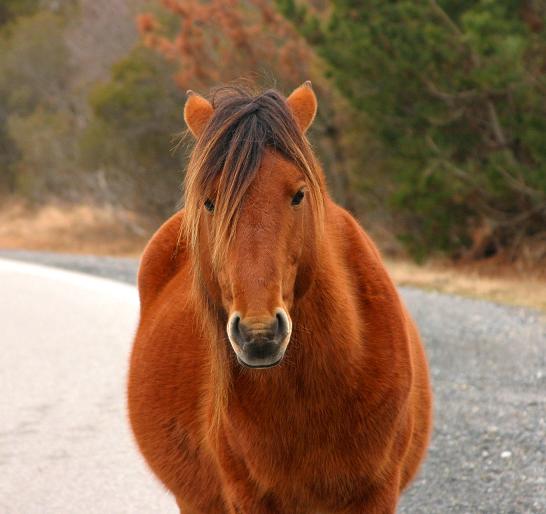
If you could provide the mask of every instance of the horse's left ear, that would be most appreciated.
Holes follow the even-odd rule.
[[[188,89],[187,94],[188,98],[184,107],[184,119],[189,129],[196,138],[199,138],[213,114],[213,108],[210,102],[203,97]]]
[[[294,90],[287,99],[287,103],[291,110],[302,132],[306,132],[306,131],[312,123],[315,117],[317,110],[317,99],[310,81],[306,81],[306,82]]]

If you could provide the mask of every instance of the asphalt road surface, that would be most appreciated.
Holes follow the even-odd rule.
[[[0,514],[70,514],[177,513],[174,503],[150,475],[136,450],[127,426],[124,393],[128,353],[137,318],[138,303],[134,283],[137,265],[136,260],[3,251],[0,255],[10,259],[25,260],[79,271],[72,273],[0,260],[0,399]],[[418,478],[401,500],[399,514],[546,513],[546,321],[541,313],[403,287],[402,296],[419,323],[430,360],[436,406],[435,430],[429,456]]]
[[[0,403],[0,514],[104,514],[178,512],[173,502],[149,473],[134,446],[126,420],[124,391],[129,350],[138,315],[138,297],[133,286],[76,273],[0,259],[0,380],[2,387]]]

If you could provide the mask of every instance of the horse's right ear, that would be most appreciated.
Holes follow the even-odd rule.
[[[199,138],[213,114],[213,108],[210,102],[201,96],[188,89],[187,94],[188,97],[184,107],[184,120],[195,138]]]
[[[287,103],[291,110],[302,132],[306,132],[306,131],[312,123],[315,117],[317,110],[317,99],[310,81],[306,81],[306,82],[294,90],[287,99]]]

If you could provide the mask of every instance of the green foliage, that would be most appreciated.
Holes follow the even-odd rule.
[[[68,86],[71,70],[68,51],[63,36],[63,18],[48,11],[39,11],[32,15],[15,18],[10,22],[9,31],[0,31],[0,187],[9,191],[35,196],[39,184],[49,183],[45,176],[55,172],[36,161],[35,148],[27,143],[36,139],[43,141],[39,145],[46,160],[48,155],[47,144],[43,144],[44,130],[47,130],[47,115],[59,111],[66,118],[70,117],[70,98]],[[52,125],[51,146],[55,146],[53,139],[57,134]],[[31,172],[28,167],[31,162],[38,166]],[[22,2],[18,13],[25,12]],[[68,159],[67,155],[58,162]],[[25,150],[31,153],[25,156]],[[30,184],[35,178],[36,184]],[[13,7],[17,2],[10,3]],[[24,4],[30,6],[30,2]]]
[[[0,92],[4,109],[21,115],[30,113],[39,105],[48,109],[62,108],[66,105],[69,79],[71,71],[68,51],[63,35],[63,21],[61,17],[46,11],[41,11],[32,16],[19,18],[13,25],[9,35],[4,35],[0,49]]]
[[[4,191],[11,192],[15,190],[15,184],[16,178],[14,170],[14,165],[17,161],[19,157],[19,152],[14,142],[9,135],[5,122],[5,119],[0,118],[0,192]]]
[[[80,78],[81,72],[68,45],[71,38],[67,26],[72,18],[74,3],[67,0],[55,12],[44,6],[33,11],[24,9],[23,2],[11,2],[11,6],[17,6],[4,30],[0,30],[0,189],[37,201],[49,195],[79,200],[84,195],[89,195],[99,201],[114,205],[122,204],[127,207],[141,207],[146,213],[163,215],[172,212],[179,187],[182,152],[173,157],[171,152],[173,135],[183,127],[182,113],[183,97],[173,80],[174,69],[155,52],[144,48],[137,48],[112,68],[110,81],[93,86],[90,96]]]
[[[67,188],[76,186],[72,180],[74,173],[74,163],[77,159],[77,147],[74,135],[75,130],[73,118],[66,113],[49,111],[39,108],[27,116],[11,115],[8,121],[8,133],[19,149],[20,155],[17,161],[14,187],[17,192],[27,198],[36,201],[41,199],[46,191],[63,191],[65,197],[77,197],[78,190],[67,191]]]
[[[93,112],[93,118],[81,140],[82,159],[89,169],[103,169],[107,174],[107,179],[113,187],[125,190],[125,195],[131,197],[133,202],[143,204],[153,211],[164,214],[172,211],[172,203],[176,196],[173,192],[179,188],[183,151],[173,156],[174,137],[183,125],[182,112],[184,98],[172,79],[173,71],[163,58],[153,51],[139,46],[127,57],[113,67],[111,81],[96,87],[90,95],[90,105]]]
[[[490,227],[491,241],[496,250],[515,244],[523,238],[539,236],[546,221],[546,76],[546,30],[542,11],[531,2],[484,0],[474,1],[363,1],[335,0],[324,17],[291,0],[277,0],[281,11],[295,23],[327,64],[332,81],[357,111],[365,113],[370,128],[382,143],[388,172],[397,187],[388,200],[397,215],[401,237],[415,255],[422,256],[428,249],[447,251],[455,255],[474,243],[473,232],[480,227]]]
[[[40,0],[2,0],[0,7],[0,28],[19,16],[32,14],[40,4]]]

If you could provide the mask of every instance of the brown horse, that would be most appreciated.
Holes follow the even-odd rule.
[[[217,91],[211,103],[190,91],[184,118],[197,141],[186,173],[185,208],[165,223],[152,238],[143,255],[139,275],[141,318],[131,359],[128,394],[130,419],[138,445],[152,470],[176,498],[182,514],[393,514],[401,491],[414,476],[426,451],[431,425],[431,396],[426,359],[415,325],[405,309],[373,243],[351,215],[329,199],[322,172],[304,135],[316,113],[316,96],[307,82],[286,99],[273,89],[256,96],[234,87]]]

